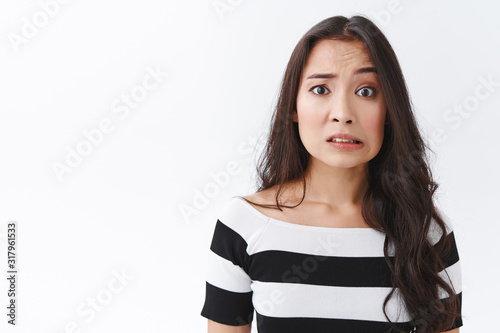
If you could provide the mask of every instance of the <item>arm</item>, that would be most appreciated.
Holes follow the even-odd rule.
[[[445,333],[459,333],[459,328],[456,328],[450,331],[442,332]]]
[[[216,322],[209,319],[208,320],[208,333],[250,333],[251,331],[251,324],[246,325],[242,326],[233,326],[221,324]],[[452,331],[451,333],[457,333],[453,331]]]

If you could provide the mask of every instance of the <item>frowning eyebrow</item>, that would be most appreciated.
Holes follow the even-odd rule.
[[[327,79],[334,78],[338,75],[331,73],[317,73],[319,74],[314,74],[307,77],[307,79]],[[370,73],[374,73],[377,74],[377,72],[376,68],[372,67],[368,67],[364,68],[361,68],[355,71],[354,74]]]

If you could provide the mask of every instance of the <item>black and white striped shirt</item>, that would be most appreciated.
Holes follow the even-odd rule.
[[[392,289],[391,272],[384,259],[383,248],[385,234],[370,228],[335,228],[299,225],[267,217],[241,198],[233,197],[222,210],[215,226],[207,266],[205,303],[201,312],[202,316],[222,324],[239,326],[251,323],[256,312],[258,333],[329,332],[387,332],[390,327],[382,310],[384,299]],[[444,260],[449,279],[443,270],[440,275],[452,283],[461,301],[462,291],[460,262],[452,228],[445,215],[441,214],[447,225],[448,234],[453,240],[453,247]],[[397,291],[390,300],[386,309],[390,319],[408,332],[413,328],[407,324],[411,319]],[[433,245],[439,240],[441,232],[434,223],[428,234]],[[455,321],[454,328],[463,326],[460,318]],[[441,299],[449,295],[441,289]]]

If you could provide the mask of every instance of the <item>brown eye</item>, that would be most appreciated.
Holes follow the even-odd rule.
[[[324,95],[328,93],[329,91],[326,87],[322,86],[316,86],[312,88],[311,91],[313,91],[314,94],[319,95]]]
[[[376,90],[373,88],[369,87],[366,87],[359,89],[357,93],[360,92],[362,93],[357,95],[359,95],[363,97],[374,97],[376,93]]]

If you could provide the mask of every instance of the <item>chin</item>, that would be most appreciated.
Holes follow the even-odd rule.
[[[315,158],[315,159],[324,164],[334,168],[353,168],[361,166],[368,163],[370,159],[368,159],[360,157],[352,157],[341,156],[337,157],[333,157],[321,159]]]

